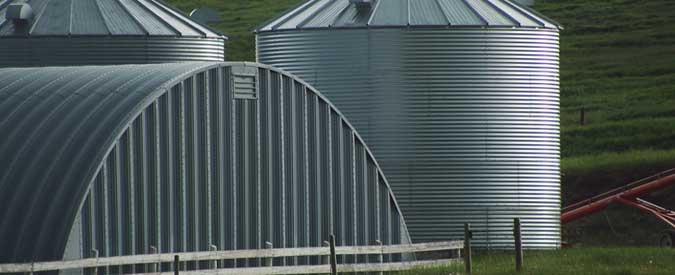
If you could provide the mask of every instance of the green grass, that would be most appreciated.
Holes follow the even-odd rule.
[[[613,163],[621,164],[634,163],[645,154],[636,155],[632,152],[648,152],[659,157],[649,158],[650,162],[660,161],[672,161],[675,156],[675,114],[675,25],[675,1],[665,0],[605,0],[601,1],[571,0],[539,0],[536,9],[557,20],[566,27],[561,36],[561,99],[562,149],[563,163],[575,163],[563,166],[564,173],[569,175],[580,169],[614,171],[621,170],[606,164]],[[579,126],[579,111],[582,107],[587,111],[587,125]],[[591,158],[595,161],[578,161]],[[674,157],[664,157],[665,153]],[[627,158],[622,161],[615,158]]]
[[[576,248],[556,251],[526,251],[524,255],[524,271],[520,273],[515,272],[514,257],[512,253],[502,252],[494,252],[479,254],[474,257],[474,274],[478,275],[485,274],[513,274],[554,275],[559,274],[563,275],[576,274],[610,275],[648,274],[653,275],[664,274],[675,274],[675,249],[643,248]],[[398,273],[404,275],[433,275],[462,274],[463,266],[452,265],[447,267],[421,269]]]

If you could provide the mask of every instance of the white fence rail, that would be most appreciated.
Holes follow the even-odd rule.
[[[338,272],[366,272],[408,270],[416,267],[445,265],[462,260],[448,258],[440,260],[399,262],[383,263],[381,259],[379,263],[355,264],[336,264],[335,255],[374,255],[442,251],[458,251],[464,247],[464,241],[451,241],[445,242],[424,243],[403,245],[373,246],[316,247],[304,248],[283,248],[252,250],[215,251],[203,252],[171,253],[81,259],[77,260],[46,262],[7,264],[0,264],[0,273],[28,273],[77,269],[90,269],[108,267],[135,265],[152,265],[148,270],[157,271],[161,263],[174,263],[174,268],[167,273],[190,275],[204,274],[209,275],[244,274],[254,275],[263,274],[327,274],[334,273],[336,268]],[[234,268],[219,268],[214,264],[214,268],[190,271],[176,271],[175,265],[185,262],[213,261],[258,258],[268,259],[280,257],[299,257],[301,256],[326,256],[323,263],[331,263],[322,265],[271,266],[272,261],[265,261],[265,267]],[[146,274],[161,274],[159,273],[147,272]]]

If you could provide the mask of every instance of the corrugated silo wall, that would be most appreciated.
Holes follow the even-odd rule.
[[[512,218],[519,217],[523,219],[525,246],[529,248],[558,248],[560,244],[560,181],[559,98],[559,36],[557,30],[514,28],[411,28],[407,29],[389,28],[315,30],[264,32],[257,34],[257,57],[259,62],[276,66],[293,73],[318,88],[340,108],[363,136],[382,166],[400,203],[414,242],[462,238],[464,223],[471,223],[476,230],[474,242],[481,247],[504,248],[512,246]]]
[[[184,80],[149,105],[131,124],[115,144],[102,165],[85,200],[69,239],[66,258],[89,257],[92,250],[98,250],[100,257],[151,253],[152,246],[159,252],[208,251],[213,244],[219,250],[250,249],[264,248],[266,241],[272,242],[274,247],[320,247],[331,233],[336,235],[338,245],[373,245],[377,239],[386,244],[408,243],[409,239],[392,194],[379,168],[357,134],[336,109],[312,89],[296,79],[278,71],[256,66],[248,67],[238,65],[211,69]],[[318,257],[276,259],[275,265],[318,263]],[[224,267],[259,265],[258,260],[221,262]],[[142,272],[144,268],[129,266],[122,269],[113,268],[112,273]],[[193,263],[188,269],[200,268]],[[399,256],[384,260],[399,260]]]
[[[4,37],[0,39],[0,67],[33,67],[56,66],[89,65],[142,64],[147,64],[177,62],[217,62],[225,60],[225,40],[217,38],[177,38],[169,37],[163,38],[142,36],[138,37],[107,37],[103,36],[57,37],[34,37],[30,38]]]

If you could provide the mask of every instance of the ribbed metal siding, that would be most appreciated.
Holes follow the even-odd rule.
[[[89,65],[134,64],[144,64],[178,62],[188,62],[209,61],[216,62],[225,60],[225,43],[223,39],[211,38],[183,38],[129,37],[97,37],[54,37],[24,38],[0,38],[0,67],[27,67],[50,66]]]
[[[87,257],[92,249],[98,250],[101,256],[147,254],[153,245],[161,252],[192,251],[208,251],[211,244],[222,250],[263,248],[267,240],[277,247],[321,246],[330,233],[335,233],[339,244],[371,245],[382,239],[385,244],[397,244],[408,239],[407,232],[398,230],[403,224],[387,184],[379,168],[357,134],[336,109],[319,94],[298,79],[273,69],[249,64],[213,68],[194,74],[173,87],[154,101],[134,119],[114,145],[93,182],[80,213],[83,222],[72,229],[69,239]],[[238,99],[234,97],[235,76],[256,75],[258,90],[257,99]],[[279,259],[275,264],[319,263],[318,257]],[[256,266],[259,260],[222,262],[223,266]],[[142,267],[126,267],[122,269],[111,269],[112,273],[130,273],[143,271]],[[380,234],[396,237],[383,239]],[[201,268],[196,265],[188,265],[190,269]],[[388,203],[377,204],[378,199]]]
[[[476,230],[474,242],[480,246],[498,248],[512,246],[512,218],[519,217],[523,219],[525,246],[529,248],[556,248],[560,246],[559,38],[557,30],[506,28],[383,29],[373,28],[368,30],[316,30],[264,32],[257,33],[257,56],[259,62],[276,66],[293,73],[317,87],[340,108],[364,137],[385,171],[401,205],[411,236],[415,242],[461,238],[463,233],[462,224],[470,221]]]

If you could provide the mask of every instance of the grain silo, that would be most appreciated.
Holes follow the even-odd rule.
[[[197,61],[223,61],[225,57],[225,45],[226,37],[194,21],[179,11],[157,0],[109,0],[105,1],[89,0],[7,0],[0,2],[0,67],[127,64],[159,63]]]
[[[471,223],[475,229],[474,242],[483,247],[502,248],[512,246],[512,218],[523,219],[524,245],[529,248],[556,248],[560,246],[559,37],[560,25],[521,4],[506,0],[314,0],[305,2],[256,29],[257,60],[292,72],[318,88],[340,108],[364,137],[383,167],[398,198],[414,242],[462,238],[462,223]]]

